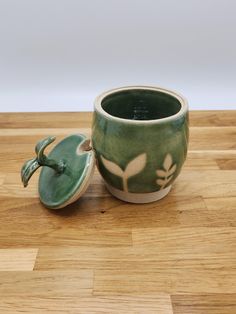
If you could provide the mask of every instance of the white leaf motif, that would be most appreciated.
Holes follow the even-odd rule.
[[[166,177],[166,172],[162,170],[157,170],[156,173],[159,177]]]
[[[142,153],[144,154],[139,155],[129,162],[125,170],[124,175],[127,179],[128,178],[137,174],[142,171],[146,164],[146,153]]]
[[[161,179],[157,179],[156,182],[156,183],[162,187],[163,189],[165,187],[168,182],[172,179],[172,176],[168,177],[170,178]]]
[[[175,171],[176,169],[176,164],[174,164],[168,172],[168,176],[172,175]]]
[[[170,154],[167,154],[164,161],[163,166],[166,171],[168,171],[170,168],[172,164],[172,158]]]
[[[171,176],[166,179],[166,184],[171,180],[173,176]]]
[[[166,181],[162,179],[157,179],[156,181],[158,185],[163,186],[165,185]]]
[[[172,180],[174,172],[175,172],[177,167],[175,163],[174,165],[173,162],[171,154],[167,154],[164,160],[163,165],[163,169],[157,169],[156,172],[157,176],[163,179],[157,179],[156,182],[161,188],[162,189],[164,189],[171,180]]]
[[[107,170],[115,175],[122,177],[124,173],[122,169],[116,164],[115,163],[110,161],[106,159],[102,156],[101,155],[101,159],[103,163]]]

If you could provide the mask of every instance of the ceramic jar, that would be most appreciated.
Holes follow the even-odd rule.
[[[181,96],[175,92],[163,88],[142,86],[133,86],[131,87],[117,88],[104,93],[96,98],[94,112],[92,130],[92,146],[94,150],[98,168],[100,173],[103,178],[108,189],[113,195],[125,201],[137,203],[144,203],[154,201],[162,198],[169,192],[173,183],[179,174],[186,158],[188,142],[188,108],[187,101]]]

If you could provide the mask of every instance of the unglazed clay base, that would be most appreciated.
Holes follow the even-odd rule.
[[[163,189],[156,192],[146,193],[135,193],[125,192],[121,190],[115,188],[105,183],[106,186],[110,193],[119,199],[120,199],[127,202],[134,203],[146,203],[153,202],[159,200],[163,198],[168,194],[171,189],[171,186],[167,186],[169,187]]]

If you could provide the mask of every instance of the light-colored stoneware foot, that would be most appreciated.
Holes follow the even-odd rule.
[[[120,199],[127,202],[134,203],[148,203],[153,202],[159,200],[163,198],[168,194],[171,189],[171,186],[168,186],[168,187],[158,191],[149,193],[135,193],[125,192],[121,190],[115,188],[105,183],[106,186],[110,193],[119,199]]]

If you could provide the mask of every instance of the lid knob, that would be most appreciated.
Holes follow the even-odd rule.
[[[30,178],[37,169],[41,166],[43,166],[40,173],[38,184],[38,191],[40,200],[47,208],[56,209],[62,208],[74,202],[83,195],[87,188],[92,177],[95,165],[95,155],[90,144],[90,140],[84,134],[73,134],[65,138],[56,145],[52,149],[47,156],[44,153],[45,148],[50,144],[55,141],[55,137],[53,136],[48,137],[38,142],[35,148],[36,158],[34,158],[25,162],[21,170],[21,178],[24,186],[26,187]]]
[[[64,161],[62,160],[56,161],[53,159],[47,157],[44,153],[45,148],[50,144],[55,141],[56,137],[54,136],[50,136],[46,138],[39,141],[35,146],[36,158],[31,159],[25,162],[21,170],[21,179],[25,188],[28,184],[28,182],[31,177],[36,170],[41,166],[46,166],[51,168],[55,170],[56,173],[61,174],[65,169],[66,165]]]

